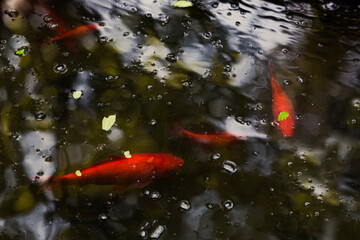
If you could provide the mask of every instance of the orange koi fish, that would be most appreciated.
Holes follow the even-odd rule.
[[[227,145],[237,141],[242,141],[246,139],[246,137],[241,136],[237,136],[227,132],[219,133],[197,133],[191,132],[185,129],[181,126],[181,125],[177,124],[174,126],[174,130],[180,135],[187,138],[202,144],[218,145]]]
[[[64,186],[76,184],[81,186],[89,184],[104,185],[118,185],[122,190],[132,184],[139,188],[145,187],[155,179],[163,177],[174,171],[182,166],[184,162],[182,159],[171,154],[165,153],[137,153],[130,156],[112,156],[104,160],[89,167],[61,176],[51,176],[44,184],[44,190],[55,190]]]
[[[273,76],[272,68],[272,64],[270,62],[269,66],[271,78],[272,98],[272,105],[273,115],[275,119],[278,123],[277,127],[281,132],[284,137],[289,137],[293,136],[294,132],[295,122],[295,116],[292,102],[281,87],[279,83],[276,82]]]
[[[71,38],[75,38],[84,35],[89,32],[98,30],[98,25],[96,24],[87,24],[89,25],[84,25],[68,31],[63,34],[60,35],[50,39],[50,41],[58,41],[67,39]]]

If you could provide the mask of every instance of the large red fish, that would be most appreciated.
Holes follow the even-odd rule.
[[[277,128],[278,127],[284,137],[289,137],[293,136],[294,132],[295,122],[295,116],[292,102],[281,87],[279,83],[276,82],[273,76],[272,67],[271,62],[269,65],[271,78],[272,98],[272,107],[274,119],[278,122]]]
[[[122,189],[124,189],[130,185],[134,185],[139,188],[141,188],[151,183],[155,179],[163,177],[174,171],[182,166],[184,162],[181,158],[175,156],[167,153],[136,153],[129,157],[121,156],[112,156],[92,166],[61,176],[51,176],[44,184],[44,190],[55,190],[61,187],[74,184],[79,185],[95,184],[98,185],[117,185]]]
[[[182,136],[190,139],[199,143],[212,145],[216,145],[220,146],[223,145],[227,145],[238,141],[242,141],[246,139],[246,137],[241,136],[237,136],[227,132],[219,133],[197,133],[191,132],[185,129],[179,124],[175,124],[174,129],[178,134]]]
[[[67,39],[72,38],[74,38],[82,36],[91,31],[95,31],[98,30],[98,25],[96,24],[87,24],[89,25],[84,25],[71,30],[66,32],[65,33],[50,39],[50,41],[58,41]]]

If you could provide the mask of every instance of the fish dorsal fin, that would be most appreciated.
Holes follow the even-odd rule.
[[[122,160],[127,159],[123,156],[119,156],[113,155],[115,156],[110,156],[105,159],[98,162],[92,165],[91,166],[91,167],[96,166],[110,162],[117,160]]]

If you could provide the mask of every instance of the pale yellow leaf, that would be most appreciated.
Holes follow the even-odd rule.
[[[106,131],[107,131],[112,127],[116,120],[116,115],[111,115],[107,117],[105,117],[103,118],[102,123],[102,129]]]
[[[72,95],[74,99],[78,99],[82,96],[83,92],[81,91],[74,91],[72,94]]]
[[[132,157],[130,153],[130,151],[126,151],[125,150],[124,155],[126,158],[131,158]]]

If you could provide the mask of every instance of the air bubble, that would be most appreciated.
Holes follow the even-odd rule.
[[[243,118],[244,117],[236,117],[235,120],[241,124],[245,124],[245,122]]]
[[[52,17],[48,15],[45,15],[43,18],[44,22],[47,22],[48,23],[52,21]]]
[[[3,71],[9,73],[13,72],[15,69],[15,67],[11,65],[7,66],[5,66],[3,67]]]
[[[11,9],[13,10],[5,10],[5,15],[6,13],[9,17],[14,18],[18,17],[19,13],[17,10]]]
[[[143,239],[147,239],[148,235],[146,231],[142,230],[141,232],[140,230],[139,236],[143,238]]]
[[[165,226],[161,225],[160,225],[156,227],[154,231],[150,234],[150,238],[154,239],[158,239],[165,230]]]
[[[19,137],[20,136],[16,133],[11,133],[9,136],[9,138],[13,140],[17,140]]]
[[[49,29],[54,30],[58,27],[58,24],[54,23],[50,23],[47,25]]]
[[[219,153],[214,153],[210,156],[210,160],[212,161],[216,161],[220,159],[221,158],[221,154]]]
[[[204,31],[203,36],[205,39],[210,39],[212,37],[212,33],[210,32],[205,32]]]
[[[223,203],[223,207],[227,210],[231,210],[234,206],[234,203],[230,200],[225,200]]]
[[[35,115],[35,119],[39,121],[44,120],[46,118],[46,114],[42,112],[37,113]]]
[[[150,126],[155,126],[157,123],[158,122],[154,119],[153,119],[149,121],[148,124]]]
[[[209,209],[213,209],[214,207],[215,206],[211,203],[206,203],[206,207]]]
[[[99,38],[99,43],[104,44],[109,42],[109,40],[107,36],[102,36],[100,37]]]
[[[100,220],[106,220],[107,219],[107,215],[103,213],[104,214],[100,214],[99,217]]]
[[[182,210],[186,211],[190,209],[191,207],[190,203],[186,200],[182,200],[182,202],[181,200],[179,206]]]
[[[177,60],[176,55],[175,55],[171,53],[169,53],[166,57],[165,59],[169,62],[176,62]]]
[[[53,68],[54,72],[60,74],[62,74],[66,73],[68,69],[66,65],[64,64],[55,64]]]
[[[44,160],[46,161],[44,162],[52,162],[53,160],[52,156],[46,156]]]
[[[304,83],[304,78],[300,76],[299,77],[298,75],[297,80],[299,83]]]
[[[339,5],[333,2],[329,2],[325,4],[325,9],[332,11],[334,11],[338,9],[339,7]]]
[[[152,192],[150,197],[154,200],[160,199],[161,196],[159,192],[155,191]]]
[[[283,80],[283,84],[284,86],[288,86],[291,85],[291,81],[289,80]]]
[[[219,4],[218,2],[215,2],[210,5],[214,8],[217,8]]]
[[[226,172],[230,173],[231,174],[235,173],[237,170],[237,165],[233,162],[229,160],[225,160],[222,164],[222,169]]]

